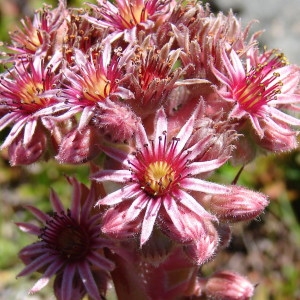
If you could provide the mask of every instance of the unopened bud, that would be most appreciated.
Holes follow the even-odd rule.
[[[267,196],[261,193],[256,192],[237,186],[231,186],[232,190],[231,193],[222,195],[214,195],[203,199],[205,202],[205,207],[217,216],[220,221],[229,222],[247,221],[255,218],[260,215],[268,204]]]
[[[227,271],[216,272],[212,277],[210,277],[207,281],[206,285],[204,287],[204,292],[208,299],[229,300],[245,300],[249,299],[253,296],[254,290],[254,286],[244,277],[236,273],[231,272]]]

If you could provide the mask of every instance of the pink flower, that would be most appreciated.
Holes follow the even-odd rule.
[[[116,6],[108,1],[102,0],[98,0],[98,5],[88,4],[93,10],[96,16],[86,16],[86,19],[98,27],[103,28],[109,28],[112,32],[112,40],[124,35],[125,41],[133,42],[136,38],[137,27],[146,28],[151,28],[155,25],[159,25],[168,15],[174,5],[174,1],[170,0],[116,0]]]
[[[54,283],[54,289],[56,297],[61,300],[81,299],[86,293],[93,299],[98,300],[102,299],[99,290],[103,293],[107,288],[108,273],[114,268],[114,264],[103,255],[103,248],[108,247],[112,247],[112,243],[100,236],[101,226],[99,212],[93,213],[92,209],[95,203],[96,197],[96,186],[92,186],[90,190],[84,185],[79,183],[76,179],[68,178],[69,183],[73,185],[73,195],[70,209],[65,209],[62,204],[56,193],[52,191],[50,196],[50,200],[54,210],[51,215],[46,214],[34,207],[28,205],[27,209],[42,223],[41,227],[28,223],[17,223],[20,229],[28,233],[35,235],[40,239],[37,242],[25,247],[20,251],[19,255],[26,266],[17,276],[25,276],[37,271],[43,274],[28,293],[34,293],[42,289],[49,281],[52,276],[56,276]]]
[[[50,48],[52,48],[52,51],[59,39],[61,38],[62,34],[58,34],[58,32],[65,21],[68,11],[66,8],[64,0],[59,0],[59,6],[55,9],[51,10],[50,7],[45,5],[44,8],[36,11],[32,20],[28,17],[21,20],[22,28],[18,28],[10,34],[13,45],[9,46],[8,45],[8,49],[13,50],[17,56],[20,55],[39,55],[45,52]],[[13,54],[9,54],[13,59],[15,58]]]
[[[64,83],[60,94],[58,95],[59,99],[68,103],[70,110],[58,118],[64,120],[80,112],[81,114],[78,129],[80,130],[88,124],[98,111],[98,115],[103,110],[110,108],[110,102],[114,100],[133,98],[133,94],[128,90],[120,85],[120,81],[124,74],[121,69],[127,58],[127,55],[120,57],[116,53],[112,58],[110,45],[106,44],[103,50],[95,60],[93,59],[92,54],[88,58],[84,53],[77,49],[74,50],[74,58],[75,66],[67,68],[64,71],[65,82]]]
[[[55,73],[60,64],[61,58],[59,52],[47,63],[39,57],[34,57],[26,62],[20,62],[7,72],[0,80],[0,131],[8,126],[12,126],[10,132],[1,147],[2,149],[11,145],[17,140],[22,139],[22,144],[25,148],[33,141],[34,135],[37,130],[42,134],[46,135],[46,131],[52,131],[55,124],[47,119],[48,117],[68,108],[65,104],[45,95],[46,92],[54,87],[58,84],[59,76]],[[14,153],[8,154],[14,157]]]
[[[227,74],[223,74],[213,66],[212,69],[215,75],[224,86],[218,92],[224,99],[233,105],[228,117],[241,122],[246,119],[250,120],[252,127],[261,140],[264,136],[264,122],[271,126],[278,132],[289,135],[291,131],[281,126],[281,122],[285,124],[300,126],[300,120],[285,113],[281,110],[292,104],[300,103],[300,95],[295,93],[297,87],[299,82],[299,68],[292,65],[287,65],[285,57],[271,51],[265,52],[262,56],[252,49],[250,50],[246,66],[234,50],[230,50],[229,57],[224,49],[221,54]]]
[[[230,189],[224,186],[197,178],[196,175],[216,169],[225,163],[229,157],[218,158],[206,161],[193,161],[208,141],[208,138],[199,141],[189,148],[185,148],[188,140],[192,134],[197,111],[190,117],[175,137],[168,136],[168,123],[164,110],[160,109],[157,114],[155,129],[153,139],[149,139],[142,124],[139,124],[137,133],[135,150],[131,154],[109,147],[103,147],[102,150],[108,155],[123,163],[125,168],[121,170],[104,170],[94,174],[93,179],[101,182],[106,181],[111,181],[124,184],[123,187],[99,200],[97,204],[113,206],[107,213],[111,216],[106,222],[116,224],[112,227],[104,223],[103,232],[117,235],[122,234],[123,230],[127,231],[131,228],[133,232],[141,227],[141,246],[149,239],[157,218],[163,218],[166,214],[181,235],[182,240],[186,240],[186,230],[181,211],[190,215],[195,222],[205,219],[212,220],[216,218],[208,213],[203,208],[187,191],[192,191],[215,194],[224,194],[229,193]],[[115,209],[115,214],[111,211]]]

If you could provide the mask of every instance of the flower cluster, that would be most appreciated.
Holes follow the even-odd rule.
[[[36,12],[32,21],[28,18],[21,22],[21,27],[11,34],[11,43],[3,50],[1,62],[6,68],[0,79],[0,130],[10,126],[10,131],[0,148],[6,149],[11,165],[31,164],[39,160],[53,158],[60,163],[77,164],[91,162],[91,189],[86,187],[73,178],[68,179],[75,191],[69,210],[65,210],[56,194],[52,192],[50,199],[55,213],[48,215],[31,206],[27,207],[43,224],[42,228],[25,223],[17,223],[20,228],[39,237],[39,241],[21,250],[20,257],[26,265],[20,276],[38,271],[44,274],[30,292],[37,292],[55,275],[54,290],[58,299],[81,299],[86,293],[93,299],[103,299],[110,278],[120,299],[182,299],[186,297],[207,297],[215,299],[249,299],[254,293],[254,286],[242,276],[226,271],[217,273],[206,279],[198,277],[199,268],[230,242],[230,223],[253,220],[260,215],[268,204],[267,196],[234,184],[228,185],[211,181],[210,176],[224,164],[244,165],[253,160],[259,151],[288,151],[297,147],[297,127],[300,121],[296,116],[299,110],[299,67],[289,64],[283,54],[276,50],[260,50],[256,34],[248,37],[249,27],[243,29],[238,19],[231,13],[213,15],[208,7],[196,1],[150,0],[118,0],[114,3],[98,0],[96,4],[86,4],[86,9],[68,9],[64,0],[60,0],[57,9],[46,6]]]

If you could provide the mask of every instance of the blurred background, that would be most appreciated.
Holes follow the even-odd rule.
[[[205,266],[203,270],[204,274],[209,274],[215,270],[228,269],[236,271],[247,276],[253,283],[257,285],[254,300],[272,299],[277,300],[295,300],[300,299],[300,150],[285,154],[261,156],[245,168],[237,184],[268,194],[271,202],[265,213],[258,219],[249,223],[237,224],[233,226],[233,237],[229,248],[217,255],[216,259]],[[37,295],[27,296],[27,291],[39,276],[33,275],[30,280],[23,278],[15,279],[16,275],[23,267],[17,256],[18,251],[26,245],[34,242],[35,238],[20,232],[13,222],[29,221],[32,217],[24,211],[21,205],[31,203],[45,211],[49,209],[48,193],[51,186],[66,202],[71,191],[63,175],[76,175],[78,179],[85,183],[88,177],[88,166],[75,167],[64,165],[58,165],[53,161],[38,163],[28,167],[10,167],[4,150],[0,155],[0,300],[43,300],[55,299],[50,288],[45,288]],[[260,21],[252,26],[254,32],[265,28],[265,32],[261,37],[261,43],[269,48],[277,48],[284,52],[290,62],[300,64],[300,9],[299,0],[254,0],[250,1],[236,0],[218,0],[209,2],[213,11],[221,10],[226,13],[230,8],[241,18],[244,25],[254,18]],[[7,41],[8,36],[7,32],[14,29],[24,15],[32,15],[34,9],[41,7],[43,1],[0,0],[0,41]],[[214,176],[216,181],[224,183],[231,183],[239,169],[226,165]],[[70,6],[79,7],[83,1],[69,1]],[[0,143],[7,133],[3,131],[0,135]],[[56,1],[50,1],[46,3],[56,5]]]

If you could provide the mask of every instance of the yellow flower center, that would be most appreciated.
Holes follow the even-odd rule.
[[[130,3],[129,4],[125,6],[120,9],[120,14],[124,28],[131,28],[142,22],[146,21],[147,19],[148,14],[143,3],[141,3],[133,5],[134,4]]]
[[[87,81],[85,81],[85,85],[83,89],[83,95],[86,100],[97,102],[97,101],[102,100],[107,97],[110,92],[111,86],[109,81],[104,74],[96,74]]]
[[[145,190],[152,195],[155,196],[159,195],[165,192],[173,181],[175,177],[175,173],[171,165],[164,161],[157,161],[152,163],[151,163],[146,170],[144,177],[146,184]]]
[[[31,81],[28,81],[22,88],[21,86],[19,94],[20,100],[20,104],[23,105],[29,105],[33,108],[37,106],[43,106],[45,102],[45,98],[38,97],[40,93],[44,92],[44,88],[42,83],[35,83]]]

